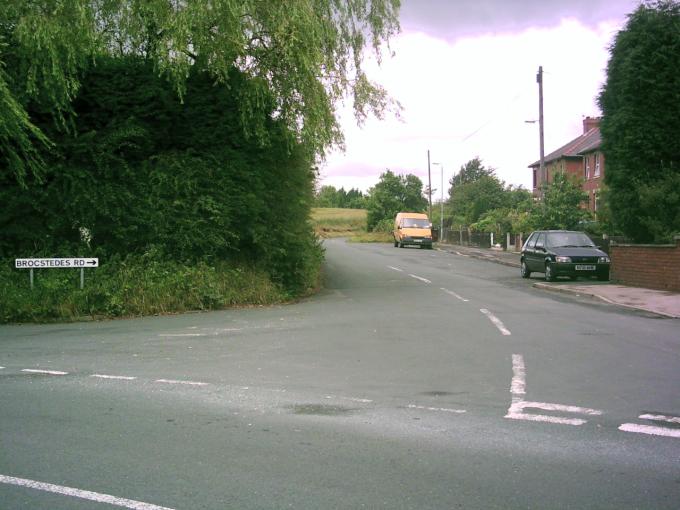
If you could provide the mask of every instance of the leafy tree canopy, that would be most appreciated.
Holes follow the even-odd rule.
[[[274,116],[295,133],[309,153],[321,156],[329,146],[342,143],[342,136],[333,108],[337,101],[349,95],[353,98],[355,115],[360,122],[369,114],[381,115],[392,105],[385,90],[368,79],[362,68],[362,52],[366,46],[373,48],[379,60],[381,45],[399,30],[398,18],[399,0],[299,0],[291,1],[229,0],[192,1],[160,0],[0,0],[0,64],[5,68],[0,74],[0,160],[20,181],[29,173],[38,174],[42,166],[36,148],[49,144],[26,113],[27,103],[35,102],[62,121],[80,85],[81,71],[92,65],[93,57],[104,55],[142,57],[153,63],[156,72],[168,77],[181,97],[187,92],[186,80],[191,70],[207,72],[214,82],[229,86],[232,67],[236,68],[257,86],[240,89],[239,116],[245,132],[265,143],[268,133],[262,113]]]
[[[367,217],[368,229],[372,230],[381,220],[393,219],[399,211],[423,212],[427,206],[427,200],[423,195],[423,182],[416,176],[411,174],[405,175],[396,175],[388,169],[385,173],[381,174],[379,182],[368,191],[367,206],[368,212]]]
[[[468,225],[477,222],[486,212],[503,207],[506,202],[504,183],[497,178],[493,169],[484,167],[480,158],[475,158],[461,167],[460,172],[451,178],[449,192],[448,209],[451,214],[460,221]]]
[[[606,82],[599,96],[599,102],[603,115],[601,124],[602,144],[607,163],[605,181],[609,188],[608,198],[614,225],[637,242],[664,241],[680,231],[680,114],[680,3],[676,0],[663,0],[641,4],[629,17],[626,26],[619,32],[611,49]]]
[[[579,230],[580,222],[591,219],[591,211],[580,206],[588,200],[588,195],[583,191],[579,182],[572,179],[563,172],[558,172],[551,183],[544,185],[544,192],[542,201],[537,205],[532,214],[535,229],[556,229]]]
[[[353,188],[346,192],[343,186],[338,190],[333,186],[325,185],[321,187],[316,195],[315,204],[317,207],[336,208],[364,208],[365,204],[365,199],[363,193],[359,190]]]

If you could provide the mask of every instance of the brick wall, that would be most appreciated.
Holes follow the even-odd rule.
[[[611,271],[611,280],[620,284],[654,289],[680,292],[680,236],[676,236],[674,245],[643,245],[621,244],[611,243],[610,254],[612,262]]]

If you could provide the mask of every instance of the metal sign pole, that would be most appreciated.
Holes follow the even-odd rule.
[[[84,268],[81,267],[80,270],[80,289],[82,290],[84,287]]]
[[[30,270],[30,287],[32,291],[34,287],[34,271],[32,267]]]

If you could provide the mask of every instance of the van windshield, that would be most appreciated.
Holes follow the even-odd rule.
[[[430,224],[428,219],[404,218],[402,221],[402,228],[429,228]]]

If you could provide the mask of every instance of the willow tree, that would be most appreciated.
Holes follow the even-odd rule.
[[[398,18],[399,0],[202,0],[34,0],[27,2],[0,0],[0,152],[5,179],[10,175],[21,181],[28,175],[39,176],[41,165],[39,150],[49,146],[49,141],[26,113],[28,103],[36,105],[67,127],[69,107],[79,88],[81,72],[93,63],[98,56],[140,56],[152,62],[158,74],[170,80],[181,98],[186,92],[185,83],[190,70],[207,72],[218,85],[229,86],[230,71],[235,68],[260,85],[246,89],[239,101],[241,123],[245,132],[265,144],[267,135],[261,113],[267,108],[272,94],[276,101],[275,117],[287,125],[311,154],[322,158],[329,147],[342,144],[343,138],[333,106],[341,99],[352,97],[356,118],[361,123],[370,113],[381,117],[393,104],[383,87],[369,80],[362,67],[365,49],[373,50],[378,61],[391,36],[399,30]]]

